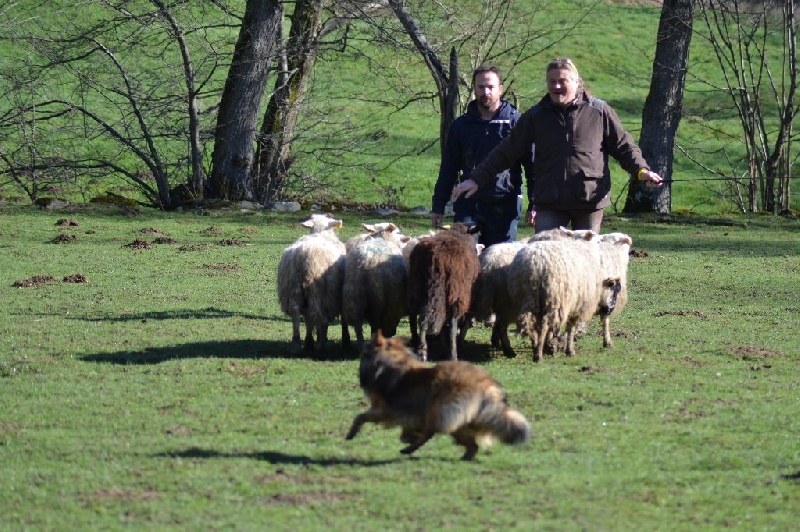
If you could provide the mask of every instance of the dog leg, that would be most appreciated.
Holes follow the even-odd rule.
[[[435,432],[429,430],[420,434],[419,438],[415,442],[408,446],[404,448],[399,451],[403,454],[411,454],[414,452],[430,440],[435,434]]]
[[[351,426],[346,436],[346,440],[351,440],[357,435],[361,428],[367,421],[367,413],[363,413],[358,415],[354,418]]]
[[[470,461],[474,458],[478,451],[479,447],[475,439],[474,433],[465,431],[463,429],[451,434],[456,444],[463,446],[465,448],[465,452],[461,459],[463,461]]]

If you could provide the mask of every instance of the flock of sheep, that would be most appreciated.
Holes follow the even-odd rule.
[[[483,250],[465,226],[459,224],[418,237],[404,236],[395,224],[387,222],[363,226],[366,231],[342,243],[336,232],[343,223],[329,215],[316,213],[302,223],[310,231],[284,250],[278,266],[277,285],[281,310],[292,318],[293,328],[291,347],[293,353],[304,350],[324,353],[328,327],[337,317],[341,318],[343,348],[350,348],[349,326],[354,327],[359,353],[364,345],[364,325],[369,325],[372,333],[380,329],[386,337],[395,335],[401,319],[408,315],[412,346],[423,361],[429,356],[428,337],[442,334],[449,344],[449,357],[454,359],[473,320],[492,324],[492,346],[502,347],[505,356],[515,356],[508,337],[508,327],[516,322],[519,332],[531,338],[534,361],[540,361],[545,349],[558,349],[562,332],[567,355],[575,354],[575,336],[580,324],[599,314],[606,348],[612,345],[608,319],[621,311],[627,300],[627,272],[632,239],[624,233],[597,234],[591,231],[573,231],[562,228],[541,233],[527,240],[493,245]],[[305,323],[305,339],[301,342],[301,322]]]

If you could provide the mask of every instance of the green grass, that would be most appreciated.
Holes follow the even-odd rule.
[[[0,211],[0,476],[0,529],[244,529],[297,530],[348,529],[685,530],[730,528],[788,530],[796,526],[800,463],[797,375],[800,315],[798,300],[798,222],[769,217],[716,220],[687,217],[672,223],[608,218],[604,229],[631,233],[636,253],[630,265],[630,304],[612,324],[615,347],[603,350],[597,322],[578,340],[576,357],[555,356],[534,365],[527,343],[513,337],[518,356],[511,360],[489,347],[489,330],[471,330],[463,358],[485,366],[506,388],[511,403],[531,419],[535,438],[523,447],[498,446],[472,463],[459,463],[460,449],[439,436],[410,458],[399,455],[398,432],[367,426],[352,443],[343,440],[352,417],[366,406],[357,382],[357,356],[338,347],[339,331],[333,328],[329,358],[288,355],[291,324],[280,312],[274,287],[279,253],[301,233],[298,223],[306,215],[244,214],[216,210],[207,216],[147,212],[125,217],[115,208],[79,208],[69,213],[49,213],[12,205]],[[401,215],[396,221],[410,235],[427,230],[427,219]],[[342,237],[352,236],[371,215],[346,215]],[[137,239],[153,242],[159,235],[177,241],[140,250],[125,247]],[[13,283],[46,274],[58,281],[20,289]],[[59,282],[74,273],[84,275],[89,283]],[[60,233],[77,237],[73,243],[51,244]],[[60,218],[73,218],[78,227],[56,227]]]

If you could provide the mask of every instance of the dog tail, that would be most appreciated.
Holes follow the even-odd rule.
[[[489,439],[495,439],[506,444],[524,444],[531,438],[531,426],[523,414],[512,408],[503,400],[492,400],[485,402],[475,423],[482,427],[484,433],[488,433]]]

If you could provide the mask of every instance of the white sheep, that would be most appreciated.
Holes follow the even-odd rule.
[[[310,234],[303,236],[284,250],[278,266],[277,281],[278,296],[282,311],[291,317],[293,329],[291,345],[292,354],[301,351],[300,332],[300,321],[305,321],[306,333],[303,348],[310,352],[313,348],[318,354],[324,352],[329,324],[340,314],[342,303],[341,299],[344,276],[345,247],[335,232],[343,226],[342,222],[329,215],[315,214],[301,224],[310,230]],[[343,319],[342,324],[342,343],[345,348],[349,347],[349,332]],[[311,331],[316,332],[316,345]]]
[[[400,319],[408,314],[407,307],[407,270],[402,252],[402,248],[409,239],[392,228],[387,227],[368,235],[357,242],[349,249],[346,256],[342,303],[342,318],[355,329],[359,353],[364,346],[363,323],[369,323],[372,335],[379,330],[387,337],[395,336]]]
[[[580,240],[591,241],[596,240],[596,233],[589,230],[570,230],[563,227],[543,231],[524,241],[501,243],[490,246],[480,254],[481,271],[474,288],[471,311],[474,318],[480,321],[492,322],[491,344],[495,347],[501,346],[505,356],[512,357],[516,354],[510,344],[507,331],[508,325],[517,319],[521,302],[521,292],[515,289],[509,290],[507,280],[509,267],[517,253],[525,244],[548,240]]]
[[[623,233],[616,232],[600,235],[599,244],[601,267],[604,279],[603,289],[604,294],[597,312],[600,316],[603,331],[604,347],[613,347],[610,333],[610,317],[619,314],[627,302],[628,297],[627,282],[627,272],[632,242],[631,236]]]
[[[484,249],[480,255],[480,272],[474,286],[470,311],[473,318],[478,321],[490,322],[493,315],[491,344],[495,347],[501,346],[505,356],[514,357],[515,353],[509,341],[507,330],[509,324],[515,321],[519,313],[518,298],[513,297],[509,292],[507,279],[509,267],[516,255],[525,244],[521,242],[496,243]]]
[[[379,222],[372,224],[362,223],[363,232],[348,239],[345,243],[346,252],[348,251],[358,243],[370,238],[374,238],[374,234],[384,231],[400,233],[400,228],[395,224],[391,222]]]
[[[601,298],[608,294],[602,290],[604,280],[601,269],[599,246],[592,241],[544,241],[533,242],[523,247],[517,254],[509,267],[508,284],[509,293],[519,298],[520,314],[518,318],[519,331],[530,337],[535,350],[534,361],[541,360],[545,344],[565,327],[567,336],[566,353],[571,356],[575,351],[574,342],[576,330],[579,323],[588,321],[602,305]]]

